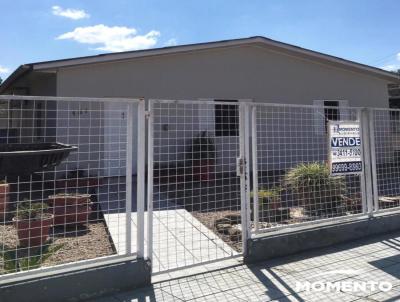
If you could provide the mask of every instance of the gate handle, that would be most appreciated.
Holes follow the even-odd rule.
[[[244,173],[244,158],[240,157],[236,159],[236,172],[237,176],[241,177]]]

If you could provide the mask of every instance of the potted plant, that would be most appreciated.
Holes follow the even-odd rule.
[[[199,135],[192,139],[192,143],[187,151],[188,160],[191,161],[193,180],[198,181],[209,181],[215,179],[215,171],[216,149],[215,145],[214,140],[207,131],[202,131]]]
[[[343,196],[346,192],[346,185],[344,177],[340,176],[331,176],[329,170],[328,166],[323,163],[314,162],[316,163],[302,163],[291,169],[287,172],[284,178],[284,182],[291,191],[296,194],[299,204],[303,205],[306,211],[311,215],[323,216],[330,215],[344,207],[345,207]]]
[[[0,221],[6,221],[7,214],[9,201],[9,185],[5,180],[1,180],[3,181],[0,181]]]
[[[54,216],[54,226],[60,226],[75,225],[84,224],[89,221],[89,217],[92,211],[91,204],[91,195],[87,194],[75,194],[59,193],[61,194],[52,195],[48,197],[48,201],[50,206],[50,211]]]
[[[288,219],[290,215],[289,208],[282,206],[281,195],[281,188],[277,188],[267,189],[262,189],[258,190],[258,209],[259,221],[264,222],[272,223],[273,222],[279,222]],[[251,204],[253,205],[254,192],[251,192]],[[251,215],[254,219],[254,205],[251,208]]]
[[[48,208],[47,204],[43,203],[34,203],[29,201],[25,201],[19,205],[17,209],[16,215],[13,219],[14,226],[17,230],[19,242],[21,246],[28,247],[35,247],[40,246],[44,244],[48,238],[49,230],[52,225],[53,221],[53,215],[47,212]]]

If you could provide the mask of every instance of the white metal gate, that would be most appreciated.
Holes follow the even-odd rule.
[[[162,272],[232,257],[240,256],[244,250],[243,245],[247,237],[247,213],[245,205],[246,186],[248,171],[245,164],[248,144],[245,144],[245,138],[248,131],[245,120],[247,108],[238,102],[190,101],[177,101],[151,100],[149,105],[148,162],[148,212],[149,216],[148,231],[149,236],[148,253],[152,259],[153,273]]]
[[[368,209],[366,181],[369,174],[368,123],[361,108],[346,107],[339,110],[338,107],[278,104],[259,103],[252,105],[252,167],[253,187],[250,202],[251,204],[254,234],[292,228],[299,226],[343,219],[350,219],[367,213]],[[328,122],[333,123],[342,121],[359,123],[364,147],[362,154],[364,164],[363,171],[360,175],[352,174],[344,176],[331,176],[328,167],[329,158],[328,149]]]

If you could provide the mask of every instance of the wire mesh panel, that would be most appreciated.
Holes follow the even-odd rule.
[[[152,203],[153,209],[153,273],[216,260],[241,254],[241,207],[240,180],[236,173],[236,162],[240,154],[239,142],[240,130],[240,111],[238,102],[229,102],[151,101],[151,137],[152,141],[153,189]]]
[[[255,230],[280,228],[307,222],[362,213],[363,209],[359,175],[339,176],[331,176],[328,164],[328,121],[358,121],[358,110],[350,108],[263,104],[257,104],[252,108],[253,150],[254,169],[253,190],[251,194],[251,217],[254,222]]]
[[[371,145],[371,152],[374,153],[375,161],[375,182],[375,204],[376,210],[395,208],[400,207],[400,110],[392,109],[370,109],[370,117],[373,127],[373,138],[374,144]]]
[[[127,158],[135,158],[134,154],[127,156],[127,144],[135,144],[136,137],[128,138],[128,108],[138,106],[136,100],[130,103],[83,99],[17,97],[3,98],[0,102],[0,273],[2,275],[58,265],[76,263],[83,260],[95,259],[116,255],[126,254],[127,246],[127,215],[126,211],[127,187],[132,186],[135,191],[136,183],[128,184],[126,179],[133,167],[127,167]],[[135,210],[136,201],[131,207]]]

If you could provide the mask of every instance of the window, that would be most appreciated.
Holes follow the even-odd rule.
[[[390,120],[391,128],[392,132],[397,133],[399,133],[400,131],[400,111],[390,111]],[[400,99],[394,98],[396,99],[389,99],[389,107],[392,109],[400,109]]]
[[[325,129],[327,132],[328,125],[328,121],[335,121],[340,120],[339,102],[337,101],[324,101],[324,106],[335,107],[337,108],[324,108],[325,124]]]
[[[239,114],[238,105],[234,104],[215,104],[215,136],[239,136]],[[214,100],[217,102],[237,102],[237,100]]]
[[[351,111],[349,107],[349,100],[314,100],[313,105],[315,106],[314,111],[314,133],[317,135],[326,135],[327,131],[327,126],[329,121],[333,121],[342,120],[342,121],[351,120]],[[331,108],[325,108],[329,106]]]

